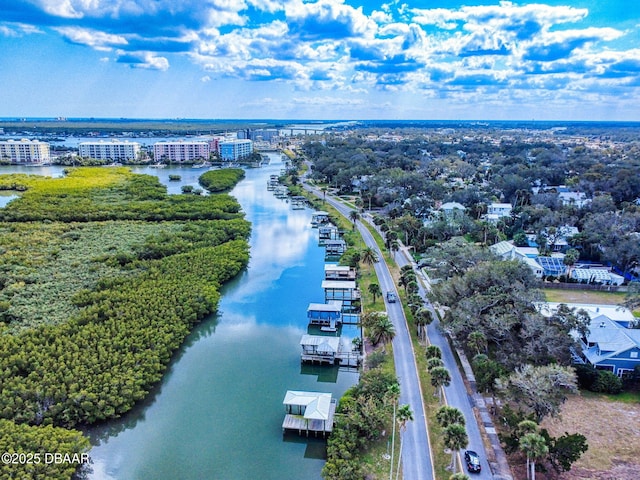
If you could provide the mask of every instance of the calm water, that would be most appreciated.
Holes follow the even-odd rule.
[[[326,367],[302,368],[299,359],[301,334],[306,333],[306,310],[309,302],[323,302],[322,280],[325,250],[317,246],[317,231],[310,228],[311,210],[291,210],[290,205],[266,190],[267,178],[282,168],[278,155],[273,155],[271,164],[265,168],[248,170],[246,178],[232,192],[253,224],[249,268],[224,288],[218,316],[212,316],[197,327],[174,358],[162,382],[145,402],[124,417],[91,430],[93,470],[92,479],[222,479],[227,480],[256,478],[278,480],[319,478],[325,452],[323,441],[283,437],[281,426],[284,415],[282,401],[287,389],[331,392],[337,397],[357,381],[357,373]],[[136,168],[136,172],[156,175],[176,194],[184,184],[197,185],[197,178],[204,170],[185,168],[162,169]],[[60,175],[62,167],[2,167],[0,173],[20,172]],[[168,173],[179,173],[183,179],[179,182],[168,182]],[[353,329],[345,335],[355,336]]]

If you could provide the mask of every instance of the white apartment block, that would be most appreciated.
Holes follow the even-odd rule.
[[[140,150],[140,144],[136,142],[114,140],[108,141],[83,142],[79,143],[79,155],[82,157],[87,157],[100,160],[109,160],[115,162],[137,160]]]
[[[168,141],[154,143],[154,158],[156,162],[175,162],[179,163],[199,161],[205,161],[209,159],[210,149],[209,143],[205,141],[176,141],[172,142]]]
[[[36,140],[23,139],[19,140],[14,140],[10,139],[5,141],[0,141],[0,159],[7,161],[8,160],[12,163],[41,163],[50,161],[50,147],[48,143],[43,142]]]
[[[247,156],[253,152],[253,142],[250,140],[243,140],[240,139],[236,140],[226,140],[219,143],[220,155],[223,160],[230,161],[235,161]]]

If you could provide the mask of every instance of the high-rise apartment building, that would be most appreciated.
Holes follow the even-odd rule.
[[[0,159],[14,163],[41,163],[50,161],[50,148],[49,144],[42,141],[25,139],[18,140],[8,139],[10,140],[0,141]]]
[[[196,161],[205,161],[209,159],[210,149],[209,143],[205,141],[162,141],[154,144],[154,158],[156,162],[167,162],[188,163]]]
[[[227,140],[219,142],[220,157],[221,155],[222,160],[229,161],[235,161],[248,156],[253,152],[253,142],[250,140],[243,140],[239,139],[237,140]]]
[[[102,140],[93,142],[83,142],[79,143],[79,155],[82,157],[87,157],[100,160],[108,160],[116,162],[137,160],[140,150],[140,144],[136,142],[124,141],[115,140],[107,141]]]

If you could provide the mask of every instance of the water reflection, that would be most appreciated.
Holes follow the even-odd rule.
[[[19,196],[15,194],[8,192],[4,191],[0,191],[0,208],[4,208],[8,203],[17,198],[19,198]]]
[[[317,246],[317,232],[310,228],[310,210],[295,210],[266,190],[266,180],[270,174],[279,172],[278,158],[272,158],[272,164],[263,169],[247,170],[247,178],[231,192],[240,202],[252,227],[250,263],[246,271],[224,287],[217,318],[213,316],[196,328],[170,366],[157,392],[140,407],[121,419],[91,432],[97,446],[90,452],[94,462],[92,479],[221,479],[228,480],[252,478],[281,480],[287,478],[319,479],[325,456],[324,440],[318,439],[291,439],[283,435],[281,427],[284,416],[283,400],[286,390],[326,391],[338,396],[357,381],[357,372],[328,368],[324,373],[308,374],[301,372],[299,340],[307,327],[306,309],[310,302],[323,302],[321,283],[324,267],[324,250]]]

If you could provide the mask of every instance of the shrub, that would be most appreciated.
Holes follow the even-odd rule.
[[[613,394],[619,394],[622,390],[622,380],[613,373],[609,371],[598,370],[597,378],[594,383],[591,389],[592,391],[597,392]]]
[[[592,365],[585,364],[581,365],[575,365],[574,368],[576,372],[579,388],[587,390],[591,390],[593,385],[596,380],[598,376],[598,372]]]

